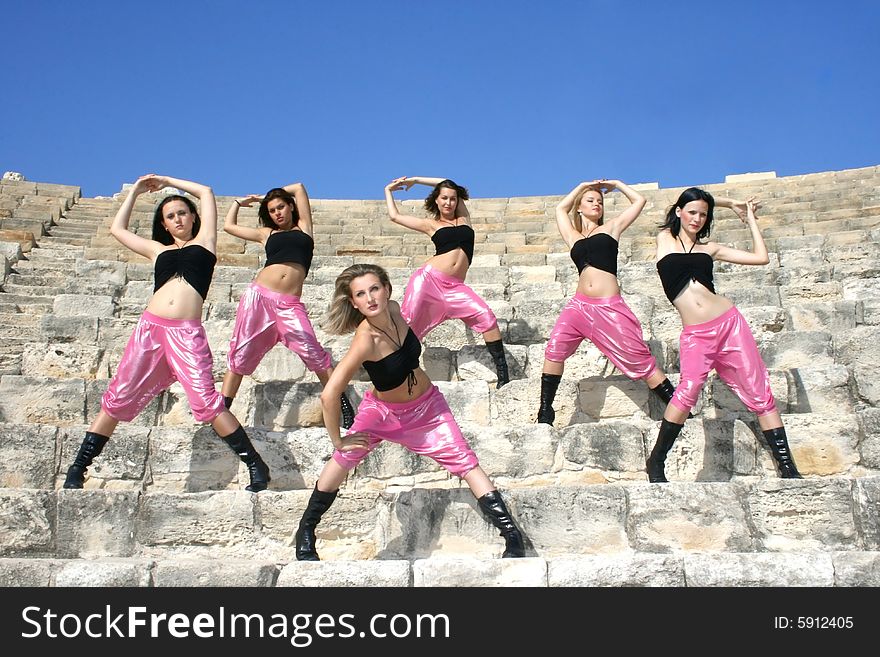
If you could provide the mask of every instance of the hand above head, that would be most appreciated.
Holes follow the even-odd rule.
[[[746,202],[747,208],[747,216],[750,218],[757,219],[756,214],[757,211],[760,207],[760,202],[758,198],[754,196],[748,198]]]
[[[406,176],[402,176],[395,179],[390,182],[386,187],[389,191],[408,190],[415,184],[414,180],[410,179]]]
[[[132,191],[137,194],[141,194],[147,192],[154,192],[162,189],[165,185],[161,184],[160,177],[155,174],[147,174],[138,178],[132,186]]]
[[[600,191],[603,191],[603,193],[607,193],[612,191],[618,187],[621,181],[617,180],[602,179],[598,181],[600,187]]]
[[[744,224],[750,215],[754,216],[760,204],[756,197],[752,196],[745,201],[741,201],[731,200],[731,208],[737,215]]]
[[[257,194],[250,194],[245,197],[235,199],[240,207],[249,207],[253,204],[262,202],[263,198],[263,195]]]

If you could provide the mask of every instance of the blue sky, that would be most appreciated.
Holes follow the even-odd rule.
[[[470,188],[473,197],[563,194],[580,180],[604,177],[634,182],[658,181],[663,187],[720,182],[726,174],[773,170],[788,175],[880,164],[880,3],[865,0],[833,4],[808,1],[669,2],[583,1],[362,2],[232,1],[71,2],[34,0],[3,4],[3,100],[0,104],[0,169],[20,171],[30,180],[80,185],[87,196],[110,195],[142,173],[155,172],[210,183],[218,194],[262,193],[271,187],[301,180],[314,198],[381,198],[383,184],[399,175],[448,176]]]

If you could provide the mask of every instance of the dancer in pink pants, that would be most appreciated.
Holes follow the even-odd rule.
[[[420,340],[438,325],[448,319],[460,319],[471,329],[482,334],[496,369],[497,389],[509,382],[508,368],[500,331],[494,314],[486,302],[464,283],[474,253],[475,233],[469,222],[469,214],[464,202],[469,198],[467,190],[449,179],[417,177],[402,177],[394,180],[385,187],[385,197],[389,215],[392,221],[405,227],[428,235],[435,246],[435,254],[424,266],[413,273],[405,290],[401,310],[405,319]],[[434,187],[423,205],[432,217],[428,219],[401,214],[398,210],[393,195],[394,191],[411,188],[415,183]]]
[[[265,196],[253,195],[233,200],[225,219],[224,230],[231,235],[262,244],[266,252],[265,265],[240,299],[227,359],[229,369],[224,377],[222,391],[226,405],[230,407],[239,389],[243,376],[252,374],[268,351],[279,342],[298,355],[309,370],[315,373],[321,384],[325,385],[333,371],[330,353],[319,343],[301,298],[304,282],[310,270],[314,252],[313,225],[309,197],[303,183],[293,183],[282,188],[272,188]],[[259,202],[260,227],[250,227],[238,225],[239,207],[247,207]],[[350,427],[355,413],[344,393],[341,398],[343,426]]]
[[[155,269],[154,292],[127,345],[115,375],[102,398],[101,411],[91,425],[66,476],[64,488],[83,488],[87,468],[100,453],[119,422],[133,420],[153,398],[177,380],[183,386],[196,421],[211,423],[217,433],[248,467],[250,483],[245,489],[255,492],[264,491],[270,480],[269,469],[256,451],[240,423],[225,407],[222,396],[215,390],[212,374],[212,356],[201,320],[202,307],[210,285],[216,260],[216,204],[211,188],[194,182],[149,174],[135,182],[112,222],[110,232],[123,245],[153,262]],[[166,196],[156,207],[153,222],[152,239],[146,239],[129,230],[128,225],[135,201],[141,193],[158,191],[170,185],[199,198],[202,216],[188,197],[177,195]]]
[[[719,376],[750,410],[754,412],[783,478],[801,478],[792,456],[785,431],[770,388],[768,373],[747,323],[731,301],[715,293],[713,275],[714,260],[744,265],[763,265],[769,262],[768,252],[757,222],[758,201],[753,197],[744,202],[724,198],[714,199],[712,195],[698,188],[689,188],[683,192],[668,212],[657,241],[657,267],[666,295],[679,313],[684,327],[680,337],[680,359],[681,379],[665,412],[656,442],[646,464],[649,482],[666,482],[665,459],[681,429],[689,411],[694,405],[711,369],[715,369]],[[753,242],[752,251],[736,249],[714,242],[703,242],[710,232],[715,205],[734,210],[750,230]]]
[[[629,186],[618,180],[597,180],[578,184],[556,207],[557,226],[579,273],[578,287],[575,295],[565,306],[552,331],[545,350],[545,359],[541,380],[541,394],[537,422],[553,425],[555,412],[552,406],[564,369],[564,361],[574,353],[583,340],[591,340],[616,368],[632,379],[644,379],[652,391],[667,405],[674,390],[664,372],[659,369],[643,338],[641,324],[621,296],[617,276],[618,243],[622,233],[636,220],[645,205],[645,199]],[[608,221],[604,217],[604,194],[615,189],[621,191],[632,204],[618,216]]]
[[[504,557],[524,557],[523,538],[501,496],[479,464],[476,456],[461,433],[445,399],[418,364],[422,346],[414,331],[406,322],[397,303],[390,300],[392,288],[386,271],[376,265],[356,264],[343,271],[338,277],[326,327],[329,332],[337,334],[354,333],[350,348],[338,364],[321,396],[325,425],[335,448],[333,456],[323,468],[295,534],[296,559],[317,561],[315,527],[336,498],[339,487],[349,472],[383,440],[393,441],[416,453],[432,458],[453,474],[464,479],[477,499],[479,507],[505,539]],[[375,386],[361,401],[352,429],[345,437],[339,434],[339,395],[362,365]]]

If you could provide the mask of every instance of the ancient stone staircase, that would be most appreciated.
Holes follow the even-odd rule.
[[[389,444],[379,449],[356,470],[318,529],[321,564],[293,562],[291,535],[331,446],[321,426],[317,381],[294,355],[276,347],[243,386],[232,408],[273,470],[271,490],[255,495],[242,491],[247,471],[209,429],[193,423],[183,391],[175,385],[131,424],[121,425],[94,467],[84,491],[60,490],[62,478],[153,287],[149,264],[110,238],[107,229],[120,199],[83,199],[76,188],[4,181],[0,190],[0,230],[8,270],[0,297],[3,338],[0,342],[0,583],[39,585],[531,585],[790,585],[845,586],[880,584],[880,312],[880,167],[704,186],[716,196],[762,197],[761,225],[772,256],[768,267],[717,266],[716,288],[735,301],[750,323],[767,364],[803,481],[779,481],[753,417],[722,383],[711,377],[668,462],[669,486],[647,485],[643,469],[662,412],[643,385],[623,377],[587,342],[568,360],[558,395],[556,427],[534,424],[546,336],[578,280],[552,216],[560,196],[473,200],[468,203],[477,235],[476,256],[467,280],[497,313],[514,380],[499,391],[481,338],[454,321],[439,326],[425,341],[424,367],[442,389],[486,470],[501,488],[531,543],[531,559],[498,561],[502,542],[478,513],[470,492],[436,465]],[[340,270],[354,262],[376,262],[388,268],[399,301],[410,273],[429,256],[427,239],[390,223],[382,201],[313,200],[317,252],[303,298],[317,326]],[[647,208],[621,241],[619,272],[624,296],[641,320],[652,351],[676,382],[680,320],[663,295],[653,262],[653,237],[666,209],[681,189],[646,189]],[[220,234],[217,269],[204,314],[220,380],[238,299],[262,262],[259,246]],[[731,212],[717,213],[712,239],[748,249],[749,233]],[[148,237],[155,197],[146,194],[136,204],[131,227]],[[349,340],[318,331],[320,340],[339,358]],[[605,201],[609,217],[626,205],[617,193]],[[363,375],[350,389],[356,401],[369,386]],[[240,221],[256,225],[256,210],[244,209]],[[219,198],[220,221],[232,199]]]

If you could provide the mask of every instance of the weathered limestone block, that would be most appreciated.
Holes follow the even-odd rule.
[[[422,341],[423,348],[434,347],[440,347],[457,350],[466,345],[484,344],[484,340],[480,334],[474,332],[466,326],[463,322],[455,320],[449,320],[442,323],[425,336]],[[504,329],[502,329],[502,335],[504,335]],[[501,328],[500,322],[498,327]]]
[[[566,461],[583,467],[618,473],[638,473],[640,478],[644,479],[645,459],[644,444],[645,440],[642,429],[630,422],[616,421],[603,421],[596,423],[578,424],[565,428],[561,433],[564,456]]]
[[[880,298],[880,278],[865,279],[857,278],[845,280],[842,285],[842,295],[844,300],[862,301],[866,301]]]
[[[96,343],[98,333],[99,320],[94,317],[60,317],[53,314],[47,314],[42,317],[40,330],[43,337],[52,342],[78,342],[82,344]]]
[[[199,547],[206,546],[213,549],[221,547],[240,547],[245,550],[255,539],[255,494],[244,491],[225,491],[175,495],[158,493],[143,496],[135,525],[136,540],[141,545],[148,548]]]
[[[704,414],[697,419],[691,419],[685,422],[684,428],[667,457],[665,469],[666,475],[671,481],[728,481],[734,469],[736,443],[733,439],[733,426],[729,419],[714,419]],[[658,435],[660,423],[656,422],[645,435],[645,455],[650,453]]]
[[[67,426],[85,421],[83,412],[85,393],[84,381],[80,379],[62,380],[13,375],[4,375],[0,381],[0,421],[4,422],[38,424],[51,424],[59,426]]]
[[[94,379],[98,371],[100,359],[103,351],[100,347],[85,344],[69,343],[54,343],[44,344],[26,344],[22,353],[22,375],[36,377]]]
[[[864,548],[872,550],[880,550],[880,477],[873,476],[856,480],[852,483],[854,488],[853,495],[856,516],[864,541]]]
[[[642,381],[634,381],[622,375],[614,375],[598,379],[593,378],[585,380],[581,380],[578,384],[578,403],[582,411],[591,418],[595,420],[614,417],[631,417],[640,413],[647,413],[649,389]]]
[[[457,353],[455,361],[455,366],[458,379],[462,381],[480,381],[492,384],[497,383],[497,374],[493,359],[484,345],[468,345],[461,348]],[[528,348],[520,345],[504,345],[506,359],[511,380],[524,378],[527,365]]]
[[[240,488],[238,479],[240,462],[237,456],[217,435],[211,427],[204,426],[196,428],[156,427],[150,431],[149,446],[149,458],[151,491],[175,493],[221,490],[231,487]],[[255,448],[262,454],[262,445],[254,441]],[[248,481],[246,474],[244,481]]]
[[[861,315],[859,318],[859,323],[874,326],[880,324],[880,298],[861,302]]]
[[[857,548],[859,539],[855,518],[850,480],[838,479],[824,481],[776,480],[769,479],[758,481],[745,490],[750,519],[757,540],[764,550],[773,551],[847,550]]]
[[[834,566],[835,586],[870,587],[880,586],[880,552],[874,551],[870,552],[837,552],[830,555]]]
[[[527,587],[547,587],[547,564],[544,559],[532,558],[483,560],[464,557],[441,557],[424,560],[415,560],[412,565],[413,586],[420,587],[499,587],[504,586]]]
[[[323,427],[304,428],[286,432],[273,432],[248,426],[247,431],[255,447],[270,468],[272,478],[270,489],[281,490],[312,489],[325,463],[331,456],[333,448],[326,431]],[[239,486],[245,485],[250,480],[246,467],[240,463],[237,480]]]
[[[601,377],[609,371],[610,366],[608,360],[592,342],[585,340],[578,348],[576,352],[566,359],[564,365],[563,380],[574,381],[594,377]],[[544,366],[546,341],[536,344],[532,344],[528,346],[526,378],[534,382],[535,386],[540,386],[540,379]]]
[[[833,303],[845,298],[842,293],[842,284],[836,281],[826,282],[805,282],[799,281],[780,286],[779,295],[785,307],[797,306],[807,302]]]
[[[548,585],[552,587],[684,587],[686,582],[682,557],[665,555],[625,554],[611,555],[555,558],[548,562]]]
[[[540,488],[512,488],[504,491],[504,497],[508,508],[537,554],[546,558],[562,555],[583,554],[610,554],[628,551],[631,547],[627,538],[626,518],[627,508],[626,495],[623,487],[603,485],[590,485],[569,487],[555,486]],[[497,540],[497,530],[491,530],[492,540]]]
[[[510,321],[508,326],[507,341],[518,344],[527,344],[546,341],[549,336],[564,305],[565,301],[561,296],[557,299],[550,299],[541,295],[532,297],[515,304],[515,317]]]
[[[482,381],[454,382],[436,381],[435,384],[445,398],[451,409],[454,417],[464,419],[472,423],[485,425],[490,423],[490,397],[488,385]],[[496,397],[515,382],[512,382],[494,393]]]
[[[373,492],[352,492],[343,485],[338,497],[323,517],[316,531],[317,541],[316,547],[320,557],[326,561],[380,559],[379,553],[390,511],[392,496]],[[312,490],[285,492],[265,491],[256,496],[257,516],[263,535],[267,541],[271,541],[272,549],[276,561],[294,561],[294,535],[298,522],[305,510]],[[265,552],[260,552],[262,560],[269,557]],[[261,549],[268,543],[262,542]]]
[[[432,381],[449,381],[455,378],[454,367],[455,355],[450,349],[443,347],[429,347],[422,350],[421,358],[421,367],[427,374]]]
[[[510,428],[504,427],[480,427],[467,422],[463,427],[465,436],[479,458],[481,467],[491,476],[502,476],[519,478],[545,474],[560,469],[555,465],[557,449],[559,444],[559,435],[546,424],[531,426]]]
[[[773,285],[765,285],[763,286],[754,286],[723,288],[717,288],[719,293],[729,298],[737,307],[762,306],[783,306],[780,294],[781,290],[779,286]]]
[[[553,301],[554,300],[563,301],[565,296],[562,284],[557,282],[550,282],[548,283],[527,283],[511,284],[510,289],[509,301],[516,308],[535,300]]]
[[[0,241],[0,254],[7,260],[7,264],[17,262],[23,255],[21,246],[18,242],[4,241]]]
[[[673,342],[677,347],[682,329],[682,324],[679,314],[673,310],[654,310],[650,324],[650,329],[646,326],[643,325],[644,338],[648,338],[648,331],[650,330],[650,336],[657,340],[665,342]]]
[[[152,281],[148,280],[131,280],[125,285],[122,296],[122,300],[127,303],[137,304],[141,304],[145,306],[149,298],[153,293],[153,289],[154,285]],[[98,261],[102,263],[107,261]]]
[[[36,557],[54,554],[55,539],[54,532],[56,523],[55,492],[30,490],[0,489],[0,556],[19,556]]]
[[[720,414],[729,413],[747,414],[751,413],[743,403],[713,369],[708,379],[706,385],[708,396],[708,403],[715,407],[715,411]],[[790,404],[789,383],[785,372],[777,369],[769,370],[770,385],[778,410],[782,413],[788,412]]]
[[[83,491],[62,489],[57,492],[57,554],[61,557],[91,558],[112,557],[128,557],[134,553],[134,535],[135,521],[138,511],[139,493],[134,491]]]
[[[280,570],[276,587],[389,587],[398,588],[412,586],[412,569],[408,560],[385,560],[381,561],[290,562]]]
[[[790,328],[795,331],[829,331],[834,333],[854,328],[858,322],[858,307],[856,301],[843,300],[829,303],[800,303],[788,308],[790,319]]]
[[[266,427],[276,431],[282,431],[291,428],[318,426],[323,426],[323,415],[320,403],[321,385],[313,383],[291,383],[286,381],[269,382],[255,388],[255,411],[254,422],[256,426]]]
[[[14,558],[0,559],[0,587],[46,587],[51,586],[55,574],[61,567],[63,562],[54,559]]]
[[[510,280],[512,288],[533,284],[554,283],[556,280],[556,268],[551,265],[544,265],[540,266],[511,266],[509,270]]]
[[[36,425],[2,424],[0,428],[0,488],[53,489],[56,469],[56,438],[57,430],[54,426]]]
[[[407,477],[430,472],[443,472],[442,467],[428,457],[423,457],[393,442],[384,441],[373,451],[356,467],[355,476],[361,478],[387,479],[398,477]],[[329,442],[325,434],[322,439]]]
[[[832,364],[832,353],[831,334],[823,332],[784,331],[777,334],[765,334],[759,345],[760,352],[768,369],[786,369],[813,366],[823,364]]]
[[[121,286],[126,284],[126,264],[121,262],[116,262],[97,260],[88,260],[80,258],[76,260],[74,269],[77,279],[81,279],[85,278]]]
[[[500,267],[500,262],[493,266],[471,266],[468,271],[467,278],[469,284],[490,284],[506,286],[510,283],[511,275],[509,269]],[[490,255],[488,257],[498,260],[498,256]]]
[[[65,562],[59,569],[55,577],[55,586],[62,587],[150,587],[152,582],[151,569],[153,564],[149,561],[126,561],[116,560],[110,561],[89,559],[85,561],[78,560]]]
[[[295,354],[279,343],[266,354],[252,375],[253,380],[260,383],[272,381],[302,381],[307,375],[307,370],[302,360]],[[227,368],[226,358],[224,357],[221,362],[224,373]],[[215,354],[215,365],[219,359]],[[228,347],[229,341],[227,337],[226,343]]]
[[[859,442],[859,451],[861,455],[861,464],[867,468],[880,469],[880,409],[874,408],[867,408],[857,412],[858,423],[861,439]]]
[[[53,313],[58,316],[113,317],[115,309],[115,305],[112,296],[100,295],[72,294],[61,294],[54,297]]]
[[[791,391],[790,400],[792,412],[803,413],[821,413],[836,414],[852,412],[852,399],[849,382],[850,376],[846,366],[834,364],[834,365],[795,368],[790,371],[791,381],[790,387]]]
[[[540,402],[540,384],[532,379],[513,380],[500,389],[495,391],[492,396],[492,423],[504,426],[512,426],[531,425],[535,423]],[[560,428],[567,426],[580,419],[581,414],[578,408],[578,395],[576,382],[563,379],[560,383],[553,406],[556,414],[554,426]],[[458,415],[453,408],[456,417],[467,417],[472,420],[469,416]]]
[[[873,406],[880,404],[880,327],[874,326],[859,326],[850,331],[841,331],[834,336],[834,352],[835,360],[851,368],[858,394],[866,401]]]
[[[810,554],[786,553],[783,558],[779,554],[756,553],[735,553],[733,554],[688,554],[684,556],[684,569],[688,587],[707,587],[712,586],[735,587],[748,586],[752,587],[835,586],[835,574],[831,556],[827,554]]]
[[[671,483],[633,486],[626,490],[629,506],[627,522],[628,535],[632,547],[641,552],[727,552],[752,551],[755,546],[749,531],[748,521],[739,489],[732,485],[721,483]]]
[[[238,304],[237,302],[214,302],[209,304],[205,304],[205,316],[208,321],[217,321],[230,322],[234,325]]]
[[[271,587],[276,585],[279,569],[275,564],[246,561],[234,561],[225,559],[221,561],[215,560],[193,560],[157,561],[153,570],[154,585],[158,587]]]
[[[778,306],[754,306],[743,308],[741,312],[756,339],[765,333],[778,333],[784,329],[787,318],[787,314],[785,310]]]

